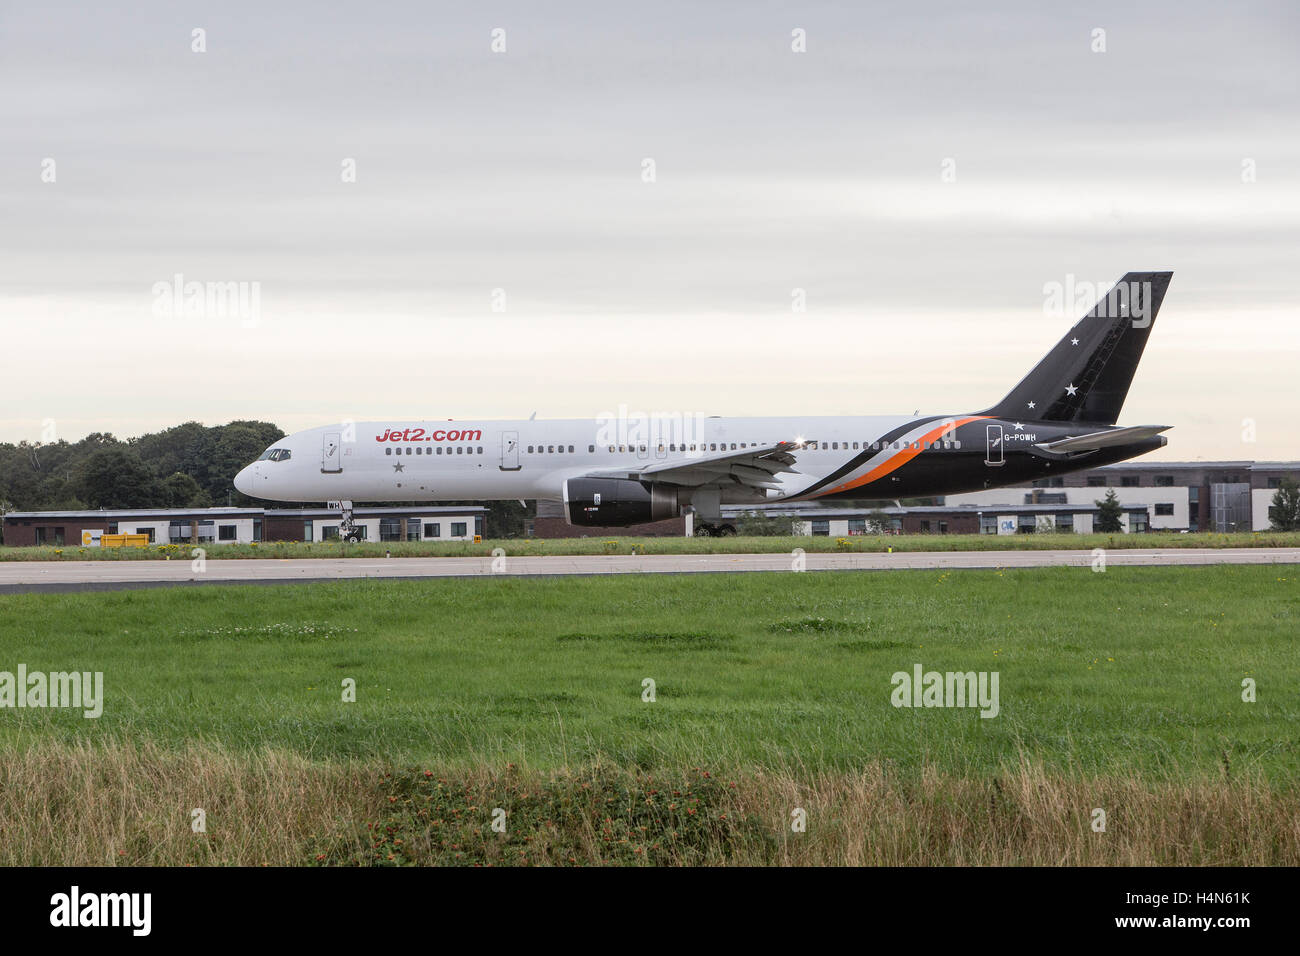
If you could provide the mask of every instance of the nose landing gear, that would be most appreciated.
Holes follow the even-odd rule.
[[[362,542],[361,529],[357,527],[353,515],[353,502],[348,500],[330,502],[331,507],[337,507],[341,513],[341,519],[339,531],[339,538],[348,543],[358,543]]]

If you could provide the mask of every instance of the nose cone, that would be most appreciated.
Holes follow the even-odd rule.
[[[256,497],[255,490],[255,479],[257,475],[258,465],[255,463],[244,468],[234,477],[233,482],[236,489],[240,492],[251,497]]]

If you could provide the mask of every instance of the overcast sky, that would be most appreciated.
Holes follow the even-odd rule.
[[[1079,316],[1045,309],[1045,285],[1109,284],[1130,269],[1176,272],[1121,421],[1176,426],[1159,458],[1300,459],[1300,16],[1294,3],[1037,4],[657,3],[145,3],[97,5],[0,1],[0,307],[5,353],[0,440],[138,434],[188,420],[270,419],[289,431],[343,419],[583,417],[616,408],[730,415],[954,413],[982,408],[1002,397]],[[187,283],[246,283],[249,307],[167,315],[175,275]]]

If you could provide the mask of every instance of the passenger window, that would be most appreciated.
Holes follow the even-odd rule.
[[[386,455],[392,456],[392,448],[390,447],[386,447],[385,450]]]

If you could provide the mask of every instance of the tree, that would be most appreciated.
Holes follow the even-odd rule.
[[[793,525],[795,520],[789,516],[777,516],[751,511],[737,517],[735,522],[738,534],[744,536],[793,536],[795,532]]]
[[[86,459],[80,470],[77,482],[80,497],[92,508],[145,508],[158,506],[159,484],[152,470],[133,450],[119,447],[96,450]]]
[[[1108,488],[1105,499],[1094,501],[1099,510],[1094,530],[1103,533],[1115,533],[1123,531],[1121,520],[1123,513],[1123,507],[1116,493],[1113,488]]]
[[[191,476],[180,472],[174,472],[160,482],[160,499],[163,505],[170,508],[203,507],[210,506],[211,500],[206,491],[200,488],[197,481]]]
[[[1285,477],[1281,481],[1277,490],[1273,496],[1269,513],[1273,529],[1280,531],[1293,531],[1300,530],[1300,483],[1289,477]]]

